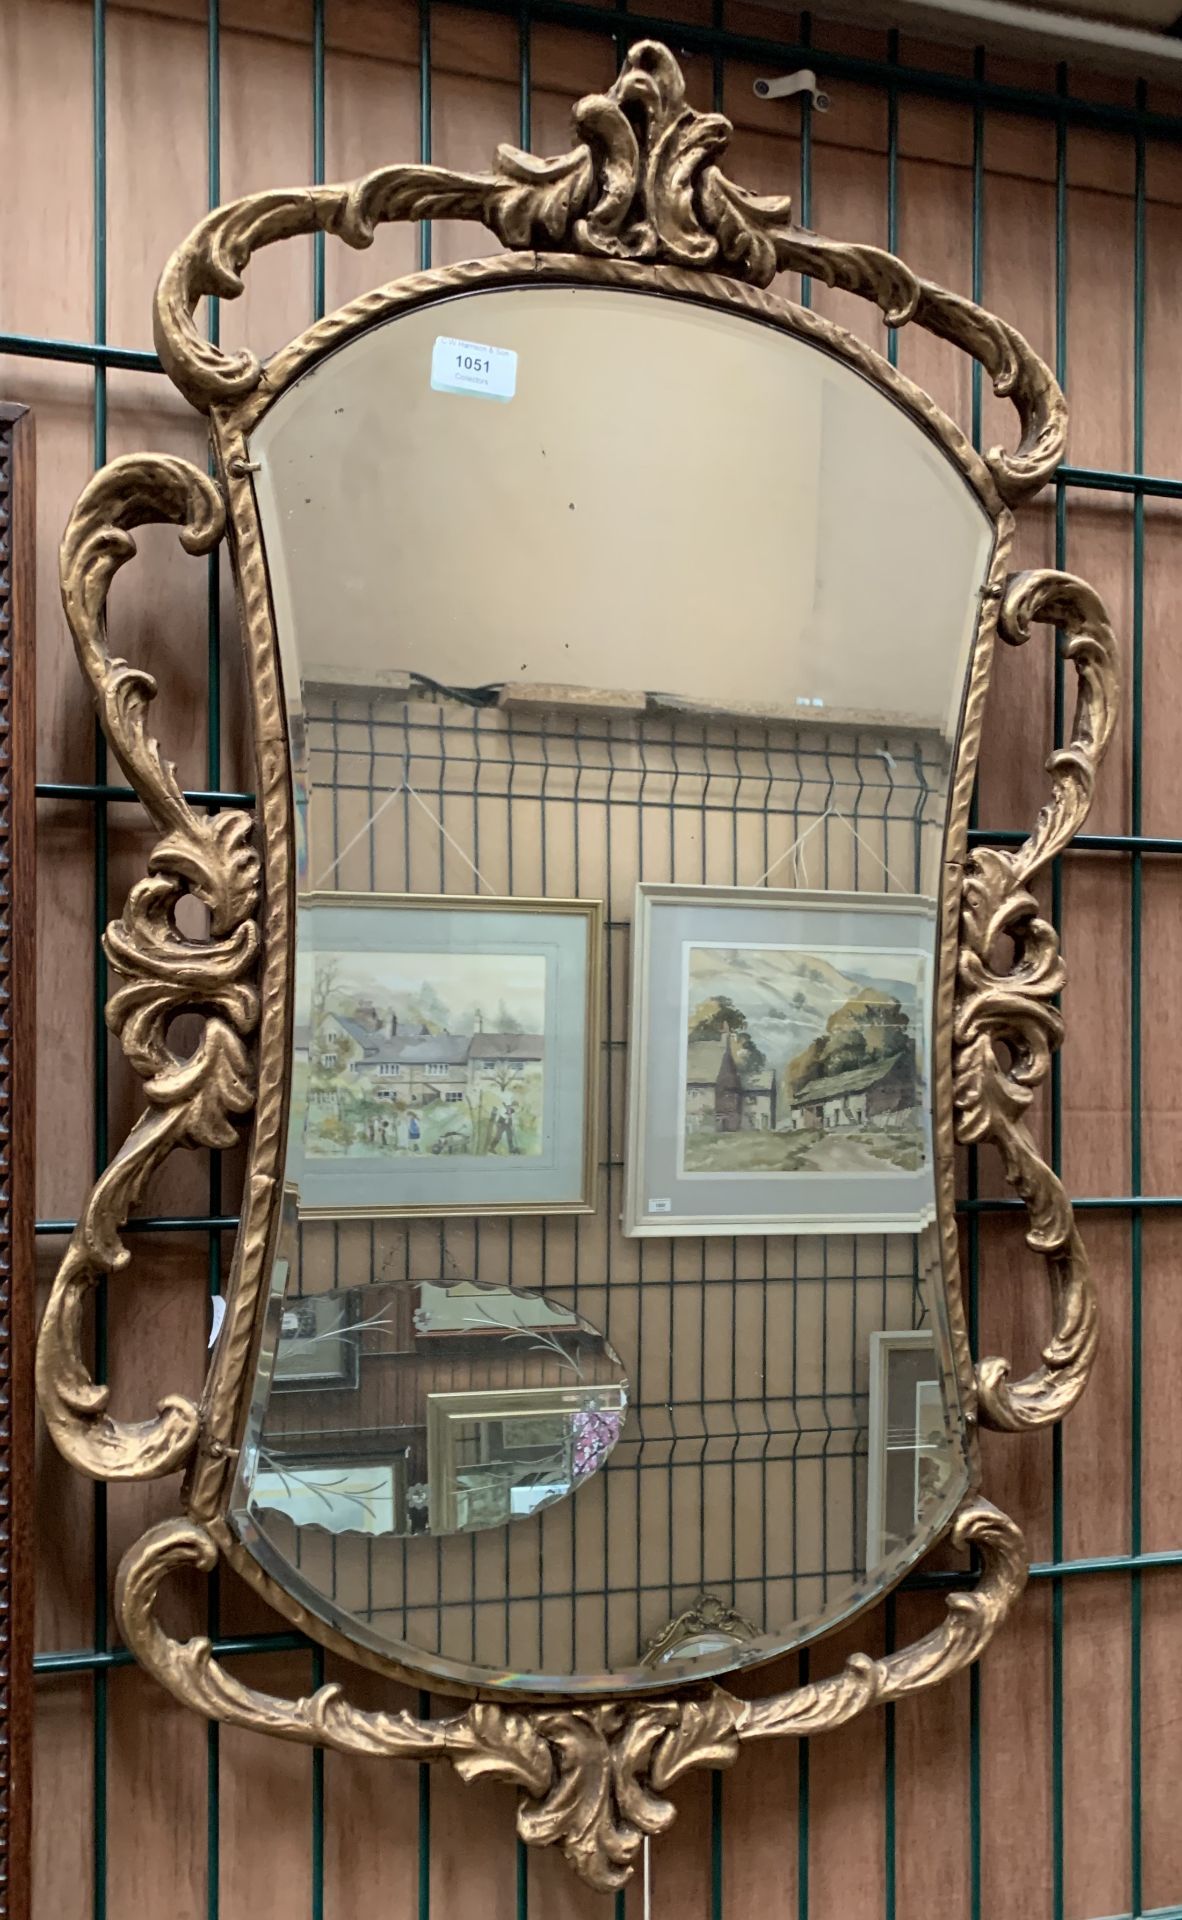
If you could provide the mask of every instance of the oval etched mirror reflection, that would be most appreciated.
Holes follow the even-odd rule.
[[[520,283],[490,262],[487,286],[452,299],[426,297],[312,365],[270,404],[249,440],[284,672],[298,827],[297,948],[285,1202],[232,1521],[241,1541],[293,1596],[373,1658],[466,1685],[577,1694],[721,1673],[799,1644],[881,1594],[939,1534],[968,1485],[968,1447],[948,1287],[950,1101],[942,873],[961,716],[996,532],[971,454],[891,370],[851,342],[810,337],[809,318],[703,277],[694,301],[625,287]]]

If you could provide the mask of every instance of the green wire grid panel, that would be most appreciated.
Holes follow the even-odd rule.
[[[102,1024],[107,982],[98,936],[142,868],[150,838],[96,735],[55,608],[55,539],[91,465],[142,444],[204,456],[202,433],[162,380],[150,339],[150,288],[161,262],[207,204],[273,184],[350,177],[402,156],[478,168],[500,139],[561,151],[577,95],[605,87],[630,39],[666,37],[684,63],[694,105],[722,107],[736,123],[731,174],[757,190],[792,190],[799,218],[833,236],[877,242],[1014,319],[1055,365],[1073,408],[1072,460],[1035,510],[1019,563],[1072,566],[1106,595],[1126,650],[1126,720],[1092,820],[1047,889],[1069,962],[1068,1040],[1039,1123],[1079,1208],[1102,1291],[1105,1346],[1090,1393],[1062,1435],[988,1441],[985,1486],[1025,1526],[1036,1566],[1025,1603],[973,1675],[810,1745],[785,1743],[678,1788],[679,1822],[652,1854],[651,1913],[683,1920],[1105,1919],[1182,1914],[1173,1727],[1182,1711],[1182,1660],[1171,1650],[1182,1599],[1175,1279],[1182,1181],[1170,1135],[1182,1038],[1174,1012],[1182,809],[1174,748],[1182,394],[1174,342],[1182,291],[1182,99],[1143,85],[724,0],[685,0],[677,20],[560,0],[141,0],[9,0],[0,11],[0,172],[23,183],[5,207],[0,310],[3,391],[37,407],[41,476],[42,872],[42,1266],[49,1273],[84,1192],[135,1114],[134,1087]],[[241,1920],[275,1912],[324,1920],[549,1920],[646,1912],[642,1878],[613,1904],[513,1838],[510,1795],[419,1770],[314,1755],[190,1720],[136,1673],[113,1637],[108,1600],[113,1561],[175,1491],[87,1488],[50,1456],[41,1469],[37,1920]],[[115,648],[161,674],[163,739],[202,805],[247,803],[234,618],[223,564],[187,561],[164,534],[148,533],[111,606]],[[152,1215],[134,1223],[134,1308],[99,1299],[95,1367],[129,1411],[200,1380],[208,1316],[230,1252],[240,1166],[191,1161],[158,1182]],[[472,228],[384,230],[367,254],[302,241],[253,265],[246,299],[205,316],[210,332],[268,349],[369,284],[480,249]],[[1066,725],[1062,670],[1038,642],[998,663],[974,834],[978,842],[1019,840],[1042,800],[1040,761]],[[964,1240],[974,1340],[1026,1365],[1047,1325],[1042,1284],[992,1164],[964,1166]],[[303,1692],[339,1668],[231,1586],[214,1583],[177,1601],[178,1626],[208,1631],[237,1674],[280,1692]],[[981,445],[1002,431],[978,372],[929,342],[888,334],[850,298],[792,280],[785,290],[853,327],[934,392]],[[913,1638],[937,1615],[948,1579],[921,1572],[881,1610],[798,1661],[802,1673]],[[812,66],[834,105],[756,100],[753,79]],[[400,1697],[355,1674],[358,1698]]]

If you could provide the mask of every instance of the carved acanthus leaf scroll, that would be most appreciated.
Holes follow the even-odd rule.
[[[164,1522],[142,1537],[123,1559],[116,1585],[116,1614],[123,1637],[137,1658],[181,1703],[229,1724],[347,1753],[450,1761],[465,1781],[494,1777],[521,1790],[517,1831],[529,1845],[557,1844],[584,1881],[603,1892],[618,1889],[630,1879],[643,1839],[668,1830],[677,1813],[666,1792],[694,1768],[729,1766],[743,1742],[782,1734],[807,1735],[842,1724],[871,1706],[930,1687],[975,1661],[1024,1588],[1027,1570],[1020,1531],[988,1501],[972,1496],[959,1510],[951,1536],[958,1549],[978,1548],[982,1571],[975,1589],[949,1595],[944,1622],[921,1640],[879,1660],[855,1655],[837,1675],[763,1700],[745,1702],[720,1687],[674,1698],[553,1707],[475,1703],[459,1714],[438,1720],[353,1707],[335,1683],[295,1702],[261,1692],[234,1679],[215,1658],[209,1638],[173,1641],[155,1618],[159,1588],[167,1574],[189,1565],[211,1572],[218,1547],[206,1529],[180,1518]]]
[[[257,992],[250,980],[257,954],[258,861],[250,843],[254,822],[238,808],[207,816],[192,809],[145,722],[156,687],[151,675],[108,653],[104,605],[115,574],[137,551],[130,528],[151,523],[175,523],[188,553],[211,552],[225,531],[222,500],[211,480],[181,459],[141,454],[117,460],[94,477],[79,499],[63,540],[60,561],[65,612],[108,742],[160,834],[149,860],[150,875],[135,885],[103,945],[121,984],[110,997],[105,1016],[144,1083],[148,1107],[90,1193],[53,1284],[38,1340],[37,1392],[58,1448],[83,1472],[102,1479],[142,1479],[170,1473],[186,1461],[198,1435],[198,1409],[181,1395],[166,1395],[153,1418],[132,1423],[108,1414],[109,1390],[91,1377],[84,1355],[84,1307],[96,1282],[126,1264],[129,1254],[119,1236],[155,1169],[175,1146],[227,1147],[237,1139],[234,1121],[254,1104],[254,1075],[244,1042],[257,1020]],[[190,940],[176,927],[175,907],[188,892],[209,911],[210,939]],[[179,1056],[169,1043],[170,1023],[189,1009],[205,1015],[194,1051]]]
[[[878,1658],[853,1654],[838,1674],[747,1705],[740,1731],[743,1741],[783,1734],[809,1735],[841,1725],[866,1709],[930,1688],[976,1661],[1023,1591],[1029,1570],[1022,1535],[1015,1523],[982,1496],[970,1496],[959,1508],[949,1537],[953,1546],[961,1550],[977,1549],[982,1571],[973,1590],[949,1594],[945,1617],[938,1627],[915,1643]]]
[[[919,278],[899,258],[877,247],[832,241],[793,224],[789,197],[753,195],[730,180],[719,167],[734,129],[720,113],[701,114],[687,104],[683,72],[665,45],[643,40],[632,47],[607,94],[586,96],[574,109],[577,145],[564,155],[542,159],[503,144],[491,172],[469,174],[412,164],[383,168],[355,182],[257,194],[227,204],[208,215],[170,258],[157,289],[155,336],[160,359],[179,390],[201,410],[248,394],[262,378],[262,362],[247,350],[229,355],[198,330],[194,314],[203,297],[235,298],[243,291],[242,275],[254,251],[280,240],[324,230],[358,249],[369,246],[379,223],[447,218],[473,220],[488,227],[511,252],[551,252],[711,271],[764,287],[783,269],[814,275],[876,304],[891,327],[914,323],[962,348],[982,364],[999,396],[1010,399],[1019,415],[1022,436],[1015,452],[995,447],[985,456],[1004,500],[1015,502],[1042,486],[1063,454],[1066,402],[1049,370],[1017,330],[971,301]]]
[[[1055,1329],[1036,1373],[1012,1382],[1007,1360],[984,1358],[976,1370],[982,1423],[1012,1432],[1056,1422],[1074,1405],[1087,1381],[1097,1341],[1097,1306],[1089,1265],[1062,1182],[1040,1156],[1024,1117],[1063,1037],[1063,1020],[1055,1002],[1065,980],[1056,931],[1041,913],[1029,885],[1080,829],[1090,809],[1096,773],[1115,725],[1118,697],[1115,639],[1102,602],[1093,590],[1073,575],[1045,570],[1017,574],[1006,584],[997,630],[1010,645],[1024,644],[1035,622],[1047,622],[1066,635],[1065,657],[1076,668],[1078,691],[1071,744],[1050,755],[1052,793],[1030,837],[1015,850],[979,847],[967,861],[964,879],[957,1004],[953,1033],[957,1133],[966,1144],[990,1141],[999,1149],[1008,1181],[1024,1199],[1030,1216],[1026,1242],[1047,1261]]]

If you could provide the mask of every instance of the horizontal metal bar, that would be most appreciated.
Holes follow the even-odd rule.
[[[1128,1195],[1124,1196],[1088,1196],[1072,1198],[1070,1203],[1074,1210],[1142,1211],[1159,1209],[1168,1210],[1182,1207],[1182,1195]],[[992,1198],[974,1197],[956,1202],[958,1212],[968,1214],[1007,1212],[1026,1212],[1026,1202],[1017,1198]]]
[[[1071,1560],[1032,1563],[1029,1570],[1030,1579],[1040,1579],[1182,1569],[1182,1550],[1132,1555],[1095,1556]],[[33,1671],[46,1676],[106,1670],[134,1664],[134,1655],[123,1645],[107,1650],[73,1650],[36,1654]],[[314,1644],[307,1636],[292,1632],[215,1638],[212,1651],[218,1659],[310,1649]],[[905,1591],[969,1590],[976,1584],[977,1575],[970,1569],[915,1573],[900,1584]]]
[[[1182,855],[1182,837],[1154,836],[1130,834],[1077,834],[1066,851],[1154,854],[1172,856]],[[100,784],[41,782],[35,788],[36,798],[66,801],[89,801],[101,804],[130,803],[139,798],[131,788]],[[189,789],[183,795],[190,805],[254,808],[255,796],[253,792],[215,789]],[[1030,836],[1022,830],[977,828],[969,830],[970,845],[1020,845]],[[686,811],[699,811],[697,804],[686,802]]]
[[[27,358],[83,364],[106,369],[163,373],[163,367],[156,353],[94,342],[85,342],[12,333],[0,332],[0,353]]]
[[[1182,1549],[1150,1553],[1088,1557],[1031,1563],[1028,1574],[1031,1579],[1054,1579],[1077,1575],[1130,1574],[1161,1570],[1177,1570],[1182,1568]],[[900,1583],[904,1591],[970,1590],[976,1583],[978,1577],[970,1568],[915,1572]]]
[[[152,352],[102,343],[23,334],[0,332],[0,352],[26,358],[91,365],[120,370],[164,373],[159,358]],[[1182,498],[1182,480],[1119,469],[1085,468],[1062,464],[1054,476],[1056,483],[1078,489],[1132,494],[1172,499]],[[477,4],[499,9],[502,0],[477,0]],[[502,10],[511,10],[506,0]]]
[[[134,1218],[124,1223],[119,1231],[128,1233],[191,1231],[195,1232],[234,1231],[240,1223],[240,1215],[227,1213]],[[1120,1195],[1116,1196],[1072,1196],[1071,1204],[1075,1210],[1137,1211],[1182,1209],[1182,1195]],[[966,1214],[1025,1212],[1025,1203],[1021,1199],[977,1197],[957,1201],[957,1211]],[[34,1231],[41,1236],[66,1236],[74,1231],[77,1222],[68,1218],[37,1220]]]
[[[1174,479],[1122,470],[1109,470],[1061,466],[1054,476],[1056,483],[1079,489],[1109,492],[1116,492],[1171,499],[1182,499],[1182,479]]]
[[[1077,851],[1138,854],[1182,855],[1182,837],[1152,836],[1141,834],[1091,834],[1081,833],[1074,836],[1064,855]],[[971,845],[989,845],[1002,846],[1022,844],[1030,835],[1022,830],[975,828],[969,830],[968,838]]]
[[[108,1650],[72,1650],[37,1654],[34,1658],[34,1673],[41,1675],[54,1675],[105,1670],[135,1664],[134,1656],[127,1647],[119,1646]],[[213,1642],[213,1653],[220,1658],[308,1649],[313,1643],[300,1633],[281,1633],[217,1638]]]
[[[88,801],[106,804],[139,801],[139,796],[130,787],[99,783],[39,782],[34,789],[37,799]],[[252,792],[215,789],[194,789],[184,791],[184,798],[190,805],[254,807],[255,797]]]
[[[227,1231],[236,1229],[240,1221],[237,1214],[207,1215],[133,1218],[125,1222],[119,1230],[122,1234],[155,1231]],[[39,1236],[71,1235],[78,1222],[68,1219],[47,1219],[36,1222],[35,1231]]]
[[[1182,1549],[1148,1553],[1087,1557],[1049,1562],[1033,1562],[1029,1569],[1031,1578],[1056,1578],[1075,1575],[1094,1575],[1114,1573],[1138,1573],[1157,1570],[1174,1570],[1182,1568]]]
[[[630,10],[622,18],[619,11],[574,0],[435,0],[438,5],[448,4],[615,37],[624,29],[630,38],[653,37],[668,40],[675,49],[792,66],[805,65],[825,76],[957,102],[1124,132],[1138,132],[1174,141],[1182,140],[1182,116],[1084,99],[1071,94],[1031,89],[830,50],[814,43],[740,34],[715,25],[701,25]]]

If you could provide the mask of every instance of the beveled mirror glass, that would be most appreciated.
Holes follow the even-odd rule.
[[[150,1532],[124,1559],[116,1605],[127,1642],[174,1693],[211,1715],[350,1750],[437,1758],[520,1785],[524,1837],[558,1842],[592,1885],[622,1885],[677,1776],[773,1733],[815,1731],[963,1667],[1015,1602],[1026,1572],[1020,1532],[982,1494],[978,1423],[1018,1432],[1061,1418],[1085,1385],[1097,1334],[1092,1283],[1067,1201],[1023,1121],[1061,1032],[1058,946],[1029,886],[1083,818],[1114,714],[1113,636],[1096,595],[1068,574],[1007,572],[1016,506],[1052,473],[1066,418],[1054,379],[1013,328],[874,249],[822,241],[720,173],[727,123],[692,111],[669,52],[641,42],[609,95],[579,105],[575,149],[545,163],[503,148],[488,176],[397,166],[353,186],[242,201],[209,217],[164,271],[157,342],[177,386],[210,414],[218,483],[163,455],[116,462],[82,497],[62,550],[67,611],[111,741],[164,836],[107,945],[121,984],[108,1016],[148,1084],[149,1110],[91,1199],[53,1293],[41,1336],[40,1393],[57,1443],[89,1473],[135,1479],[186,1468],[182,1517]],[[114,1419],[80,1356],[81,1305],[155,1165],[175,1144],[225,1146],[254,1112],[238,1251],[200,1408],[174,1395],[146,1422]],[[143,679],[107,652],[101,606],[132,524],[171,518],[194,553],[232,531],[257,758],[257,814],[193,811],[145,731]],[[378,218],[482,218],[506,251],[393,283],[320,322],[262,367],[202,340],[192,318],[203,293],[232,294],[253,247],[317,226],[363,245]],[[222,1557],[290,1619],[357,1662],[480,1702],[438,1719],[359,1708],[333,1689],[290,1703],[231,1682],[202,1644],[170,1641],[155,1612],[164,1573]],[[1062,630],[1080,685],[1073,741],[1050,762],[1052,798],[1026,842],[968,851],[968,812],[993,644],[1023,642],[1037,620]],[[970,1355],[957,1252],[953,1141],[996,1143],[1050,1275],[1054,1334],[1031,1375]],[[850,334],[765,288],[779,267],[824,276],[977,357],[1020,415],[1021,445],[979,453],[921,390]],[[868,1609],[941,1540],[959,1591],[927,1640],[774,1695],[720,1685]],[[209,939],[186,940],[173,916],[185,891],[209,910]],[[205,1016],[196,1052],[173,1054],[171,1022],[190,1006]]]
[[[248,443],[284,673],[299,840],[293,1081],[275,1295],[231,1517],[244,1545],[304,1604],[378,1654],[470,1684],[584,1691],[652,1685],[647,1650],[704,1593],[749,1622],[750,1638],[682,1662],[704,1675],[790,1647],[884,1588],[944,1525],[967,1487],[966,1432],[946,1326],[933,1151],[932,1031],[937,895],[966,674],[996,529],[968,474],[933,440],[912,397],[761,316],[625,288],[526,284],[427,299],[315,361],[266,412]],[[582,970],[568,1008],[548,1015],[544,958],[521,947],[501,896],[602,893],[610,929],[601,994],[616,1013],[580,1101]],[[599,1110],[618,1154],[576,1196],[595,1217],[541,1238],[504,1219],[446,1225],[429,1241],[396,1214],[554,1207],[564,1102]],[[872,1339],[920,1334],[938,1423],[921,1441],[917,1412],[871,1422]],[[643,1092],[629,1130],[618,1058],[629,998],[627,938],[636,885],[695,880],[677,903],[641,895],[647,930],[637,1001],[680,1003],[677,1022],[632,1016],[632,1083]],[[676,1229],[774,1234],[755,1261],[718,1246],[674,1267],[627,1241]],[[349,1343],[349,1375],[300,1383],[287,1370],[306,1341]],[[439,362],[507,362],[509,395],[443,385]],[[668,716],[580,709],[586,686],[664,696]],[[526,719],[479,690],[508,683],[552,688],[550,710]],[[733,1130],[718,1109],[724,1059],[740,1087]],[[911,1497],[883,1503],[902,1454]],[[446,888],[485,900],[482,924]],[[677,1210],[649,1211],[653,1180]]]

